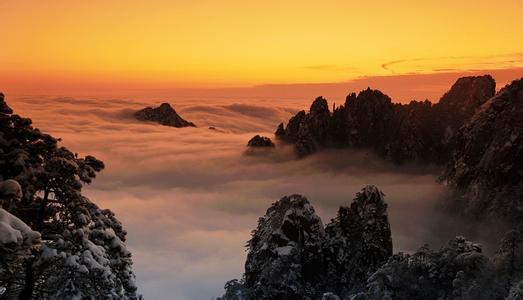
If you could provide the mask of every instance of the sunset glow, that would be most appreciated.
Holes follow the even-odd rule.
[[[523,41],[520,31],[523,27],[522,4],[519,0],[491,1],[424,1],[418,4],[411,1],[323,1],[321,5],[302,1],[204,1],[111,1],[110,5],[105,1],[0,1],[2,49],[0,53],[0,81],[5,92],[38,88],[84,88],[215,87],[248,86],[261,84],[339,82],[365,76],[429,73],[470,70],[507,69],[523,66]]]
[[[0,0],[0,299],[127,299],[131,300],[386,299],[523,299],[523,0],[317,0]]]

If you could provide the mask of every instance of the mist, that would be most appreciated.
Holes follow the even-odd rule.
[[[436,248],[457,234],[468,234],[468,238],[490,245],[500,228],[490,226],[478,227],[435,209],[440,200],[446,196],[446,187],[436,181],[441,171],[437,166],[404,165],[397,166],[376,157],[368,151],[328,150],[297,160],[291,146],[278,143],[276,149],[246,150],[246,143],[255,133],[270,136],[280,122],[285,122],[297,111],[308,108],[311,99],[294,99],[271,101],[266,99],[230,100],[219,98],[182,98],[169,101],[183,118],[196,124],[197,128],[173,128],[135,120],[131,113],[146,106],[157,105],[169,98],[159,97],[146,99],[97,97],[72,98],[37,96],[23,96],[12,98],[7,95],[7,101],[17,114],[33,119],[35,127],[63,139],[62,144],[81,155],[91,154],[104,161],[106,168],[84,191],[88,197],[100,206],[114,211],[128,232],[128,246],[133,254],[139,292],[149,299],[207,299],[221,295],[225,281],[242,276],[246,253],[245,245],[259,218],[271,204],[286,195],[301,194],[307,197],[325,224],[334,217],[340,205],[349,205],[355,194],[366,185],[376,185],[386,194],[395,252],[410,252],[427,243]],[[210,125],[218,130],[209,130]]]

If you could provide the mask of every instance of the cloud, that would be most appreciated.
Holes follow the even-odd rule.
[[[128,245],[133,254],[140,292],[148,299],[204,299],[220,295],[224,282],[241,275],[246,254],[244,246],[258,219],[273,202],[286,195],[297,193],[306,195],[325,223],[334,217],[339,206],[349,204],[356,193],[367,184],[377,185],[387,195],[395,251],[412,251],[424,243],[440,244],[462,226],[449,217],[436,215],[433,208],[438,199],[445,193],[444,187],[435,182],[439,169],[411,165],[398,167],[383,161],[364,151],[338,150],[325,151],[300,160],[296,159],[292,147],[278,144],[276,150],[262,150],[256,153],[246,153],[246,143],[253,134],[272,135],[278,123],[286,121],[295,111],[310,106],[310,99],[284,101],[256,100],[230,100],[219,98],[179,98],[171,102],[184,118],[197,124],[198,128],[175,128],[136,121],[131,113],[144,106],[157,105],[168,97],[114,99],[101,97],[61,98],[43,96],[11,98],[6,99],[18,114],[32,118],[36,127],[63,139],[63,144],[81,155],[92,154],[105,162],[106,168],[93,183],[85,189],[86,194],[100,206],[112,209],[128,231]],[[440,219],[453,226],[446,231],[435,229]],[[207,126],[215,126],[222,131],[209,130]],[[447,236],[436,237],[435,231]]]
[[[435,72],[446,72],[469,71],[473,71],[491,69],[507,69],[521,67],[523,66],[523,53],[515,52],[517,53],[511,53],[491,55],[481,56],[452,56],[430,57],[414,58],[394,60],[381,64],[381,68],[393,74],[404,73],[406,72],[403,70],[417,70],[416,72],[426,73]]]
[[[305,69],[315,70],[319,71],[338,72],[354,74],[361,74],[361,71],[357,68],[352,66],[346,65],[332,65],[327,64],[323,65],[313,65],[302,67]]]

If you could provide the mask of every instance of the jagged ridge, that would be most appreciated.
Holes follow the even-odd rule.
[[[452,138],[455,132],[473,115],[477,108],[495,94],[495,82],[490,75],[460,78],[436,105],[426,101],[413,101],[406,105],[393,103],[388,96],[377,90],[367,89],[362,91],[357,95],[353,93],[347,96],[345,104],[335,108],[330,112],[327,102],[323,97],[319,97],[312,103],[309,113],[301,111],[289,120],[287,126],[280,124],[275,133],[278,138],[295,144],[299,155],[311,154],[322,147],[342,147],[371,148],[378,154],[399,163],[416,160],[424,162],[443,163],[448,160],[452,149]]]

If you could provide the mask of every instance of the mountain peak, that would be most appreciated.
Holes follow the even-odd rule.
[[[456,200],[451,205],[459,206],[469,215],[481,218],[488,216],[516,222],[523,220],[520,197],[522,193],[523,179],[523,162],[521,158],[523,149],[523,79],[513,81],[481,106],[473,117],[457,132],[454,152],[443,177],[455,188]]]
[[[13,110],[9,107],[5,101],[5,97],[3,93],[0,93],[0,113],[11,114],[13,113]]]
[[[321,96],[320,96],[316,98],[311,105],[310,109],[310,113],[313,114],[328,114],[330,113],[327,100]]]
[[[475,112],[475,110],[489,99],[494,96],[496,87],[495,80],[489,75],[484,75],[482,76],[475,76],[461,77],[454,83],[449,91],[442,96],[438,104],[438,105],[446,107],[449,109],[456,110],[459,112],[463,112],[460,116],[466,113],[467,115]]]
[[[143,109],[138,111],[134,113],[135,118],[141,121],[151,121],[159,123],[166,126],[177,127],[195,127],[194,123],[184,120],[175,110],[169,103],[165,102],[160,105],[160,106],[155,108],[147,107]]]

